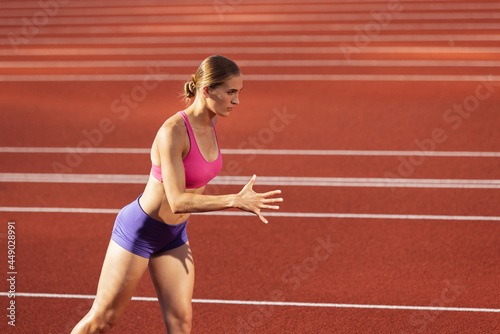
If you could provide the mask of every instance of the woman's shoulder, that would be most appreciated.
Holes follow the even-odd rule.
[[[182,117],[178,112],[167,119],[158,130],[155,141],[158,144],[168,145],[169,142],[170,145],[177,144],[184,142],[185,140],[189,140],[187,137],[186,127],[184,121]]]
[[[158,134],[167,135],[177,135],[182,134],[183,130],[185,133],[185,125],[184,121],[182,117],[178,112],[167,119],[162,125],[158,131]]]

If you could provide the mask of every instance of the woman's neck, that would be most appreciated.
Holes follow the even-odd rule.
[[[190,116],[197,126],[203,127],[207,127],[211,126],[212,120],[216,115],[207,107],[205,103],[198,98],[196,98],[194,102],[187,108],[185,109],[185,113]]]

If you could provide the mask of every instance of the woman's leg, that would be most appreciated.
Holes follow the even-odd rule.
[[[147,268],[148,263],[148,259],[134,254],[124,249],[111,240],[106,255],[100,277],[98,287],[96,298],[90,311],[76,326],[71,333],[73,334],[90,333],[103,333],[111,328],[118,320],[125,310],[132,297],[138,283]]]
[[[191,301],[193,292],[194,282],[194,264],[189,242],[179,247],[151,257],[149,264],[149,271],[159,300],[168,334],[186,333],[190,333],[191,329],[192,315]]]

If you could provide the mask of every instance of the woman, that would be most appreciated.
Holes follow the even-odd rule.
[[[129,302],[144,271],[148,268],[157,294],[168,333],[189,333],[191,329],[192,309],[191,304],[194,282],[194,265],[186,232],[187,220],[191,212],[203,212],[235,208],[254,213],[266,224],[266,220],[261,213],[261,209],[279,209],[271,203],[281,202],[283,198],[272,198],[279,190],[259,194],[252,190],[256,176],[237,194],[218,196],[203,195],[205,185],[218,174],[223,164],[213,121],[215,116],[227,117],[239,102],[238,95],[242,88],[242,77],[239,67],[231,60],[222,56],[211,56],[203,61],[196,73],[184,88],[187,99],[195,98],[193,103],[186,109],[169,118],[158,131],[151,150],[152,169],[144,192],[139,198],[122,209],[117,217],[101,273],[96,298],[90,311],[75,327],[71,333],[103,333],[116,324]]]

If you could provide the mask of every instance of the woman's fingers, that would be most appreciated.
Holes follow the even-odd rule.
[[[275,191],[270,191],[262,194],[262,196],[267,197],[275,196],[276,195],[281,194],[281,190],[273,190]]]
[[[263,203],[272,203],[283,202],[283,198],[273,198],[269,199],[263,199]]]
[[[261,216],[263,215],[259,213],[261,212],[257,213],[258,216],[261,220],[263,222],[266,224],[268,223],[267,219],[263,216]]]
[[[257,177],[255,174],[254,174],[251,179],[247,184],[245,187],[247,187],[251,189],[252,189],[252,188],[256,181]]]
[[[252,189],[256,181],[257,176],[255,175],[253,175],[253,176],[250,180],[243,188],[240,193],[253,192],[253,189]]]
[[[274,203],[283,202],[283,198],[267,198],[281,194],[281,190],[275,190],[264,193],[257,193],[253,191],[253,187],[258,177],[254,174],[251,179],[244,187],[240,194],[253,202],[250,206],[251,207],[243,208],[243,210],[252,212],[258,216],[261,221],[267,224],[268,220],[261,214],[260,210],[263,209],[275,210],[279,210],[279,206],[275,205],[268,205]]]
[[[261,209],[271,209],[275,210],[279,209],[279,206],[277,205],[268,205],[271,203],[279,203],[283,202],[283,199],[281,198],[274,198],[272,199],[266,199],[262,200],[262,204],[260,206]]]
[[[279,210],[279,206],[278,206],[263,205],[262,204],[261,209],[268,209],[275,210]]]
[[[279,206],[272,205],[268,205],[266,204],[273,203],[278,203],[283,202],[283,198],[264,198],[262,201],[263,205],[262,203],[261,208],[264,209],[278,210]],[[261,195],[264,197],[266,197],[276,195],[281,193],[280,189],[275,191],[272,191]]]

